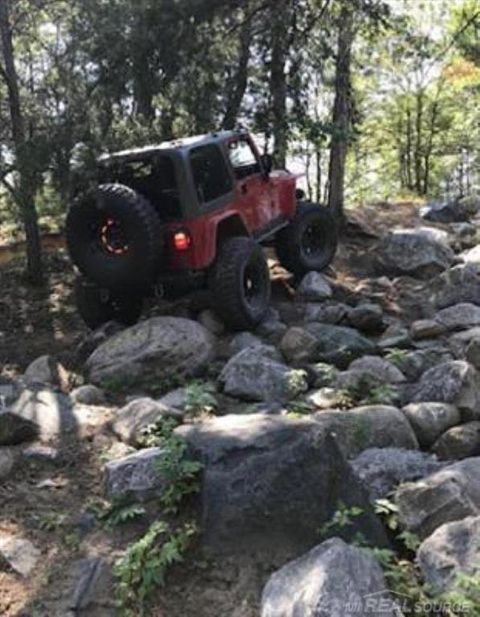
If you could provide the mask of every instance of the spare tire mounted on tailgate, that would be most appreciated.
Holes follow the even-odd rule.
[[[97,191],[78,200],[71,208],[67,217],[66,230],[68,248],[73,259],[80,271],[100,286],[115,290],[142,291],[153,285],[159,265],[163,243],[161,239],[161,222],[156,210],[145,198],[135,191],[120,184],[105,184],[98,187]]]

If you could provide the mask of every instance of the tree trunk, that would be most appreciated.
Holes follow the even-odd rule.
[[[416,112],[415,129],[416,133],[414,157],[415,191],[420,195],[422,194],[422,179],[423,175],[422,164],[423,140],[423,106],[424,102],[423,91],[420,87],[416,94]]]
[[[348,150],[352,116],[351,98],[351,64],[352,46],[354,37],[353,24],[353,13],[350,5],[344,4],[341,11],[339,25],[335,81],[335,96],[333,112],[333,131],[330,150],[329,175],[329,187],[328,204],[338,223],[342,226],[344,219],[344,190],[346,161]]]
[[[240,46],[237,70],[232,80],[229,92],[224,119],[222,125],[224,129],[230,130],[235,128],[242,103],[248,83],[248,67],[251,53],[250,49],[252,36],[252,23],[250,19],[247,19],[242,26],[240,34]]]
[[[30,281],[37,284],[41,284],[43,277],[41,247],[37,213],[34,200],[36,191],[36,180],[25,135],[25,127],[20,98],[18,76],[16,71],[12,35],[10,24],[9,0],[0,0],[0,29],[1,47],[4,63],[1,72],[7,86],[12,133],[16,161],[17,179],[15,197],[20,209],[26,237],[27,251],[27,275]]]
[[[290,0],[271,0],[270,16],[272,37],[271,45],[270,91],[272,102],[272,110],[274,145],[274,157],[276,165],[282,168],[286,166],[288,139],[287,100],[287,86],[286,65],[289,47],[289,30],[291,19],[291,11]]]

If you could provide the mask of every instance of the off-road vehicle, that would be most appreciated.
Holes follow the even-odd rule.
[[[272,171],[272,157],[260,154],[250,134],[244,130],[215,133],[102,156],[98,161],[98,186],[75,200],[68,213],[66,228],[67,242],[71,257],[81,274],[76,283],[76,297],[79,313],[92,329],[112,319],[131,326],[140,317],[144,298],[155,293],[171,294],[203,287],[210,291],[212,307],[232,329],[248,329],[256,326],[266,314],[270,297],[270,276],[262,245],[273,244],[282,265],[298,277],[311,270],[320,271],[327,267],[335,255],[337,244],[336,226],[326,207],[302,201],[301,192],[296,189],[297,176],[284,170]]]

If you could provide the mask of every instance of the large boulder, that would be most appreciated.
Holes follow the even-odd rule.
[[[211,334],[198,322],[176,317],[154,317],[118,333],[98,347],[89,358],[86,364],[92,383],[99,384],[113,380],[133,385],[148,380],[161,379],[169,375],[194,376],[205,370],[214,355],[214,340]]]
[[[421,214],[424,219],[434,222],[441,223],[450,223],[463,222],[467,221],[477,213],[480,207],[479,198],[473,195],[446,201],[442,201],[430,202],[422,209]]]
[[[433,591],[438,594],[453,590],[457,587],[461,574],[474,577],[480,575],[480,516],[476,516],[446,524],[441,526],[420,545],[417,555],[417,559],[425,581]]]
[[[480,305],[480,264],[470,263],[455,266],[440,275],[433,285],[433,292],[435,296],[435,301],[438,308],[443,308],[462,303],[468,303]]]
[[[152,447],[109,462],[105,465],[105,485],[107,497],[117,499],[132,498],[138,500],[148,499],[162,493],[166,485],[166,481],[158,470],[159,463],[166,454],[166,450],[156,447]]]
[[[448,466],[419,481],[403,485],[396,492],[395,499],[399,509],[399,519],[404,528],[415,533],[422,539],[427,537],[443,524],[468,517],[480,515],[480,457],[466,459]]]
[[[345,411],[322,411],[312,415],[312,420],[325,430],[333,433],[345,457],[354,457],[364,450],[371,448],[386,448],[391,447],[418,450],[418,442],[411,426],[403,413],[395,407],[384,405],[372,405],[359,407]]]
[[[352,328],[312,322],[305,325],[305,329],[318,340],[316,361],[321,361],[337,365],[341,368],[346,368],[350,362],[357,358],[366,354],[373,354],[376,349],[376,345],[367,338],[358,333],[358,331]]]
[[[371,303],[365,303],[359,305],[348,312],[348,320],[351,325],[361,331],[374,334],[375,333],[382,332],[385,328],[383,310],[380,305]]]
[[[287,564],[271,576],[262,594],[261,617],[368,617],[376,616],[392,617],[399,614],[392,599],[388,595],[381,567],[375,559],[364,550],[347,544],[339,538],[332,538],[317,546],[301,557]]]
[[[423,374],[413,396],[413,402],[439,402],[448,403],[456,406],[467,414],[474,416],[479,413],[480,389],[480,377],[476,370],[468,363],[463,361],[451,361],[439,365],[430,369]]]
[[[219,379],[225,393],[231,396],[250,401],[285,401],[296,397],[309,388],[304,371],[295,370],[282,363],[274,347],[261,346],[263,347],[249,347],[232,357],[222,370]]]
[[[442,434],[450,428],[460,423],[461,417],[458,408],[447,403],[440,403],[425,402],[421,403],[413,403],[403,408],[403,411],[408,419],[414,430],[420,445],[425,448],[429,448]]]
[[[388,447],[390,448],[372,448],[366,450],[350,462],[355,473],[367,488],[372,502],[378,499],[387,497],[392,490],[401,483],[421,479],[442,468],[445,464],[440,463],[434,456],[419,451]]]
[[[295,420],[283,417],[254,414],[246,416],[234,415],[213,419],[200,424],[180,426],[175,432],[187,440],[191,453],[204,464],[201,498],[203,540],[215,552],[256,552],[277,553],[283,556],[306,549],[317,540],[319,527],[331,518],[341,501],[350,507],[355,504],[366,511],[357,521],[359,529],[374,542],[384,543],[385,537],[370,509],[367,495],[358,483],[327,428],[309,419]]]
[[[428,278],[445,270],[453,264],[455,257],[445,238],[438,230],[429,228],[420,228],[416,229],[405,229],[395,230],[386,236],[379,247],[379,258],[382,270],[389,274],[408,274]]]
[[[476,456],[480,456],[480,421],[473,421],[451,428],[441,435],[434,445],[432,449],[441,460],[458,460]]]

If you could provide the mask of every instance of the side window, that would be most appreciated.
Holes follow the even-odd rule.
[[[229,143],[229,152],[230,160],[237,178],[243,178],[260,172],[261,171],[259,162],[249,142],[243,139],[240,139]]]
[[[211,145],[201,146],[192,150],[190,154],[190,161],[195,185],[200,203],[207,203],[216,199],[229,192],[234,188],[222,153],[219,147],[213,144]]]

